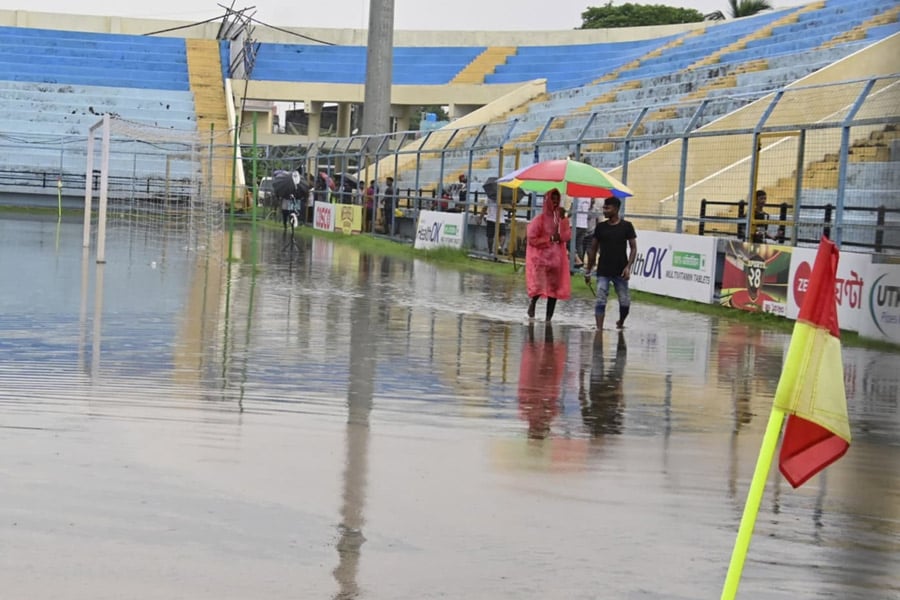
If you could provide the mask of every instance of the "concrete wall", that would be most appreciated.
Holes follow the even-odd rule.
[[[399,46],[492,46],[584,44],[641,40],[670,36],[700,28],[716,26],[702,22],[650,27],[605,29],[601,30],[527,31],[506,32],[484,31],[417,31],[399,30],[394,32],[394,45]],[[190,25],[190,21],[147,19],[35,12],[22,10],[0,10],[0,25],[53,29],[132,34],[139,35]],[[367,42],[367,29],[332,29],[285,27],[286,30],[336,44],[365,46]],[[214,39],[219,27],[219,21],[160,34],[173,37],[190,37]],[[266,42],[297,43],[297,36],[258,26],[254,32],[258,40]],[[214,16],[220,10],[211,8],[209,16]]]
[[[482,106],[514,92],[522,87],[522,83],[484,85],[478,84],[453,84],[425,86],[413,85],[392,85],[391,104],[396,105],[423,106],[421,105],[470,104]],[[360,84],[331,84],[323,83],[267,81],[249,81],[246,87],[246,98],[251,99],[278,101],[313,101],[362,103],[364,99],[364,86]],[[245,84],[241,81],[240,85],[234,85],[235,103],[239,105],[245,93]]]
[[[395,177],[397,172],[401,172],[409,168],[414,168],[416,161],[416,150],[438,149],[444,147],[453,131],[458,129],[469,128],[469,132],[461,132],[462,136],[466,137],[477,132],[475,127],[492,120],[529,101],[545,91],[546,80],[541,79],[523,84],[515,84],[517,88],[489,104],[451,122],[446,126],[437,130],[430,136],[411,143],[397,159],[392,155],[380,160],[377,171],[380,178],[390,175]],[[364,179],[368,181],[375,176],[375,166],[371,165],[365,169]],[[463,140],[457,135],[456,141]]]

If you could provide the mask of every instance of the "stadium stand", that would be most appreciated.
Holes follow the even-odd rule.
[[[586,44],[395,47],[392,81],[407,86],[494,84],[546,79],[548,92],[488,122],[479,144],[505,148],[507,152],[477,158],[469,168],[467,152],[449,153],[441,160],[423,154],[416,179],[422,188],[455,181],[460,173],[471,172],[472,185],[515,166],[514,150],[533,147],[540,135],[540,158],[564,157],[574,151],[571,142],[590,120],[589,142],[580,148],[582,156],[601,168],[614,169],[623,163],[622,145],[609,141],[625,135],[642,109],[649,109],[636,133],[644,137],[629,147],[632,160],[659,149],[685,129],[702,101],[710,101],[695,125],[701,127],[898,32],[896,0],[827,0],[647,40]],[[0,130],[36,136],[79,136],[104,113],[176,131],[228,130],[224,79],[228,78],[229,42],[222,41],[9,27],[0,27],[0,93],[3,97]],[[261,41],[251,77],[252,81],[361,84],[365,76],[365,47],[282,43]],[[79,171],[84,166],[60,160],[58,148],[2,153],[0,171],[34,168]],[[395,174],[402,185],[412,183],[404,174],[414,160],[405,157],[380,169],[380,175]],[[463,149],[474,133],[464,130],[447,149]],[[871,146],[859,145],[858,157],[885,158],[884,150],[861,150]],[[877,177],[878,170],[860,160],[853,168]],[[119,166],[123,172],[134,172],[133,162]],[[810,171],[829,172],[823,165]]]
[[[251,78],[258,81],[309,81],[321,83],[360,84],[365,83],[366,61],[366,47],[360,46],[261,43]],[[469,64],[485,51],[486,47],[394,47],[392,72],[394,85],[431,85],[448,84]]]
[[[8,27],[0,27],[0,80],[45,83],[181,91],[189,91],[184,39],[150,37],[114,34]]]
[[[83,151],[61,152],[61,148],[83,148],[88,130],[106,113],[136,127],[149,126],[161,131],[170,131],[172,139],[196,135],[198,115],[188,67],[188,51],[185,39],[12,27],[0,27],[0,128],[9,144],[16,144],[16,151],[3,153],[0,168],[6,183],[26,182],[28,173],[48,173],[68,181],[71,174],[84,174],[85,162]],[[136,140],[117,142],[117,152],[111,156],[110,172],[111,178],[188,180],[194,177],[195,166],[191,160],[166,158],[174,146],[160,143]],[[210,108],[208,99],[204,105],[207,114],[222,115],[225,100],[221,77],[216,77],[212,85],[197,80],[205,92],[214,94],[215,109]],[[211,43],[216,73],[219,69],[215,43]]]
[[[457,74],[450,83],[457,84],[483,84],[488,76],[496,72],[498,66],[507,62],[510,57],[516,54],[518,47],[508,46],[493,46],[487,48]]]
[[[541,159],[567,156],[574,148],[552,145],[557,140],[574,139],[590,112],[600,113],[590,131],[590,138],[624,137],[639,106],[655,107],[644,121],[638,134],[674,135],[684,130],[701,98],[721,98],[697,121],[697,128],[898,31],[897,13],[900,8],[894,1],[874,0],[853,3],[830,0],[722,24],[680,36],[638,58],[604,74],[587,85],[556,90],[501,117],[519,119],[507,144],[508,149],[535,142],[550,118],[554,119],[542,138]],[[609,143],[596,143],[582,147],[582,155],[600,168],[612,169],[622,164],[622,151]],[[499,167],[495,159],[481,160],[472,171],[473,182],[497,174]],[[642,140],[631,147],[632,159],[654,149],[669,140]],[[443,164],[444,184],[453,182],[464,167],[463,162]],[[420,180],[436,180],[440,169],[433,159],[421,166]],[[513,153],[507,151],[502,171],[509,171],[516,165]]]

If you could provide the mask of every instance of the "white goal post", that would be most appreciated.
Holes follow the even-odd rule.
[[[97,263],[106,263],[106,239],[108,227],[132,226],[137,223],[150,227],[182,227],[191,233],[191,248],[202,246],[201,234],[221,229],[225,220],[223,202],[213,200],[213,139],[203,144],[196,128],[191,126],[183,128],[160,127],[105,114],[90,127],[87,133],[84,203],[83,246],[89,249],[91,242],[91,225],[94,195],[98,195]]]

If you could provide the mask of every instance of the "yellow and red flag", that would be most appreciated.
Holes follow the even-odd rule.
[[[779,469],[791,485],[796,488],[845,454],[851,439],[844,385],[835,289],[839,252],[834,242],[822,237],[809,283],[809,287],[796,322],[775,396],[775,406],[789,415],[783,438],[779,460]]]

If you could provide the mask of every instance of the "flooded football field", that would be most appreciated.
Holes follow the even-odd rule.
[[[617,598],[718,599],[789,337],[732,321],[635,303],[625,331],[594,331],[592,303],[582,298],[561,303],[551,324],[527,321],[524,282],[452,270],[419,260],[369,256],[342,244],[262,230],[256,249],[247,230],[232,239],[235,262],[222,259],[228,236],[204,237],[133,224],[110,227],[104,265],[82,249],[82,223],[2,215],[0,232],[0,598],[230,599]],[[757,599],[900,598],[900,355],[845,346],[843,356],[853,442],[846,456],[796,491],[772,468],[744,573],[740,597]]]

